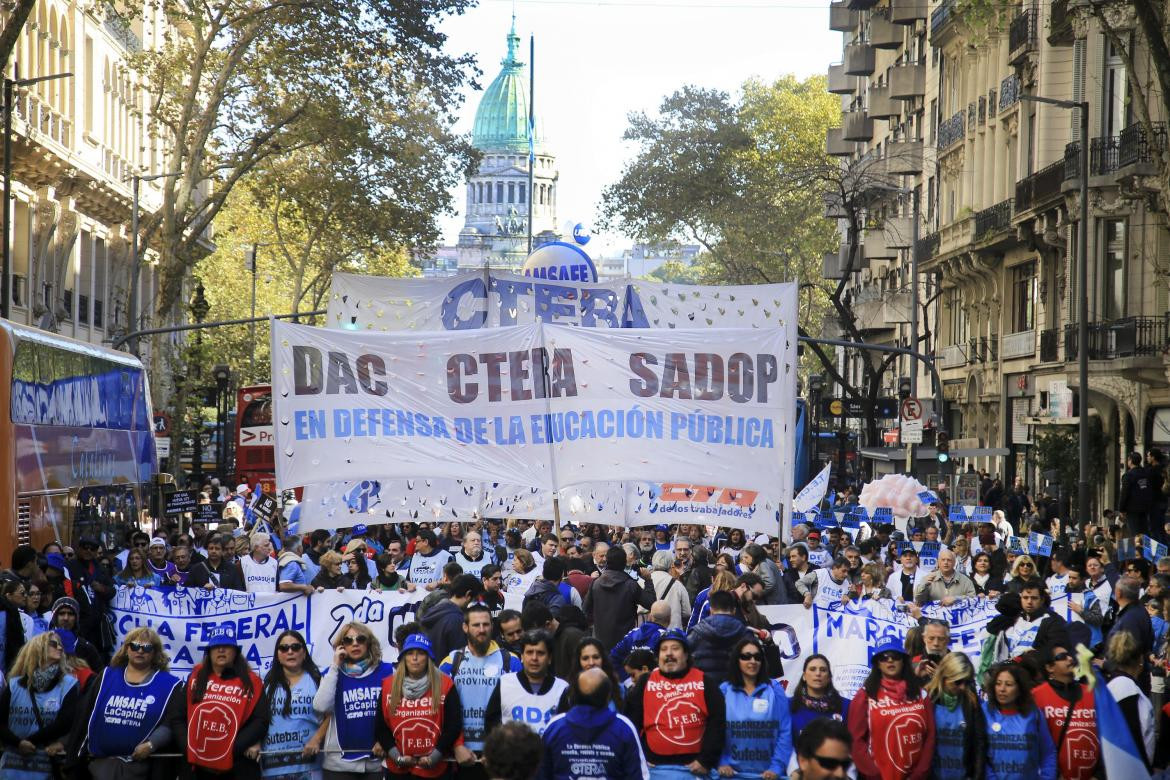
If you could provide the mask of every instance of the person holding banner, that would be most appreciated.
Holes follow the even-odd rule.
[[[726,739],[718,770],[721,777],[759,777],[763,780],[777,780],[783,776],[792,754],[792,735],[788,698],[779,682],[769,679],[763,646],[757,638],[749,637],[740,640],[731,650],[727,679],[720,687],[726,701]]]
[[[652,779],[670,779],[694,775],[705,776],[718,765],[726,741],[726,711],[724,698],[716,683],[692,665],[687,637],[683,631],[673,628],[662,635],[657,646],[658,668],[638,681],[627,698],[627,716],[639,731]]]
[[[1104,621],[1103,608],[1094,591],[1086,587],[1087,575],[1079,569],[1070,568],[1067,573],[1065,588],[1067,608],[1066,620],[1070,623],[1083,622],[1090,628],[1090,647],[1097,647],[1103,641],[1102,626]]]
[[[934,753],[935,733],[933,708],[922,688],[898,636],[889,636],[875,648],[872,656],[873,668],[849,707],[848,725],[853,737],[853,758],[861,780],[926,780],[929,776]]]
[[[37,635],[22,646],[9,672],[9,683],[0,694],[0,744],[3,748],[3,755],[0,759],[0,777],[15,780],[49,780],[58,769],[57,765],[65,755],[64,742],[74,721],[79,693],[78,679],[69,671],[61,639],[53,631]]]
[[[173,724],[182,724],[186,714],[182,680],[168,672],[169,661],[160,636],[148,626],[132,629],[96,683],[90,686],[79,711],[90,716],[77,719],[66,750],[81,765],[88,757],[88,773],[94,780],[145,780],[166,767],[149,758],[153,753],[164,752],[174,738]]]
[[[270,707],[271,721],[263,746],[262,773],[263,778],[279,777],[288,780],[307,780],[319,765],[316,758],[324,739],[328,724],[313,710],[313,700],[322,677],[309,652],[304,636],[295,630],[285,630],[276,638],[274,662],[264,680],[263,690]]]
[[[814,604],[823,609],[839,609],[842,604],[850,600],[852,584],[849,578],[849,561],[843,556],[838,556],[833,560],[830,568],[814,569],[795,582],[795,588],[803,598],[803,606],[809,610]]]
[[[269,705],[262,693],[262,684],[242,653],[232,626],[228,624],[210,628],[203,661],[193,669],[186,683],[187,729],[178,731],[180,746],[186,754],[192,777],[198,780],[217,777],[229,772],[242,780],[260,778],[259,753],[270,719]]]
[[[145,552],[136,548],[128,552],[125,567],[115,576],[114,581],[117,586],[130,588],[139,587],[158,587],[162,585],[162,578],[147,565]]]
[[[980,551],[973,556],[972,563],[973,572],[971,578],[975,588],[976,596],[998,597],[1004,590],[1003,582],[993,574],[993,562],[991,554],[985,551]]]
[[[423,633],[413,633],[406,638],[401,649],[399,666],[397,672],[383,681],[380,696],[379,716],[375,724],[376,745],[385,746],[386,776],[391,778],[406,777],[437,778],[450,776],[444,757],[450,756],[463,729],[462,710],[458,691],[451,678],[436,667],[430,641]]]
[[[363,623],[352,621],[342,626],[333,642],[334,654],[331,667],[323,677],[313,701],[313,710],[322,715],[330,715],[323,766],[325,780],[354,780],[365,776],[379,777],[383,769],[381,761],[385,754],[384,746],[375,743],[375,730],[383,681],[393,673],[393,664],[382,661],[382,646],[372,631]]]

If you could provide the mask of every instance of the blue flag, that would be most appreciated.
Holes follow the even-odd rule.
[[[1150,775],[1143,757],[1145,747],[1136,745],[1120,707],[1109,690],[1100,671],[1094,670],[1095,683],[1093,687],[1097,721],[1097,729],[1100,740],[1101,758],[1106,774],[1109,778],[1124,778],[1128,780],[1149,780]]]
[[[1028,542],[1029,554],[1047,557],[1051,557],[1052,551],[1053,541],[1052,537],[1036,532],[1030,532]]]

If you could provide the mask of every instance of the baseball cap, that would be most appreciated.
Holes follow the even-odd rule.
[[[663,641],[677,641],[681,643],[686,651],[690,654],[690,645],[686,634],[681,628],[672,628],[662,633],[655,642],[654,649],[656,653]]]
[[[807,533],[807,538],[811,539],[814,538],[820,540],[821,536],[820,532],[815,530]]]
[[[246,483],[242,483],[237,485],[235,491],[238,494],[251,492],[249,487]]]
[[[433,662],[434,655],[431,643],[429,639],[425,634],[419,633],[415,633],[408,636],[405,640],[400,650],[400,654],[404,654],[411,650],[423,650]]]
[[[64,571],[67,569],[64,557],[58,553],[51,553],[46,556],[46,566]]]
[[[166,540],[161,537],[155,537],[150,540],[150,547],[159,546],[166,548],[168,547]]]
[[[369,528],[364,524],[358,524],[353,526],[352,530],[352,534],[354,537],[361,536],[367,533]]]
[[[239,647],[235,637],[233,627],[229,625],[215,626],[208,632],[208,641],[204,648],[208,650],[218,647],[233,647],[238,649]]]
[[[895,636],[890,636],[881,641],[873,650],[871,658],[877,657],[883,653],[890,652],[898,653],[903,656],[907,656],[902,640]]]

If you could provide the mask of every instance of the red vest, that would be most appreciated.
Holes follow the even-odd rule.
[[[192,701],[195,680],[202,666],[198,664],[191,672],[187,685],[187,703],[188,729],[187,759],[191,765],[224,772],[232,769],[234,744],[240,729],[252,714],[262,690],[262,683],[254,673],[249,672],[253,693],[250,697],[246,695],[241,681],[237,678],[223,679],[213,673],[209,676],[203,698],[197,704]]]
[[[1060,778],[1064,780],[1087,780],[1092,777],[1100,759],[1100,745],[1097,729],[1094,693],[1086,685],[1081,684],[1081,697],[1072,707],[1069,725],[1062,744],[1057,745],[1057,766]],[[1058,694],[1047,681],[1032,690],[1036,705],[1046,719],[1054,745],[1059,741],[1069,709],[1069,702]]]
[[[871,754],[880,771],[883,780],[897,780],[908,776],[918,760],[926,739],[930,714],[927,710],[931,705],[928,699],[920,696],[916,701],[894,701],[888,698],[867,699]]]
[[[434,751],[442,730],[444,704],[453,685],[452,679],[447,674],[441,674],[441,685],[440,702],[437,712],[433,711],[430,690],[418,699],[401,699],[395,712],[390,710],[391,694],[394,676],[387,677],[382,681],[380,711],[383,719],[390,726],[399,752],[405,756],[422,757]],[[383,765],[392,774],[398,774],[432,778],[443,776],[447,768],[443,761],[430,768],[415,767],[411,769],[400,768],[387,759]]]
[[[704,693],[703,672],[696,668],[691,668],[686,675],[677,679],[666,678],[657,668],[650,674],[643,693],[644,729],[647,746],[653,753],[663,756],[694,754],[699,752],[708,714]]]

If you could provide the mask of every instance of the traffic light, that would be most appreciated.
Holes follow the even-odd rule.
[[[945,431],[939,429],[936,433],[936,456],[939,463],[946,463],[950,460],[949,447],[949,434]]]

